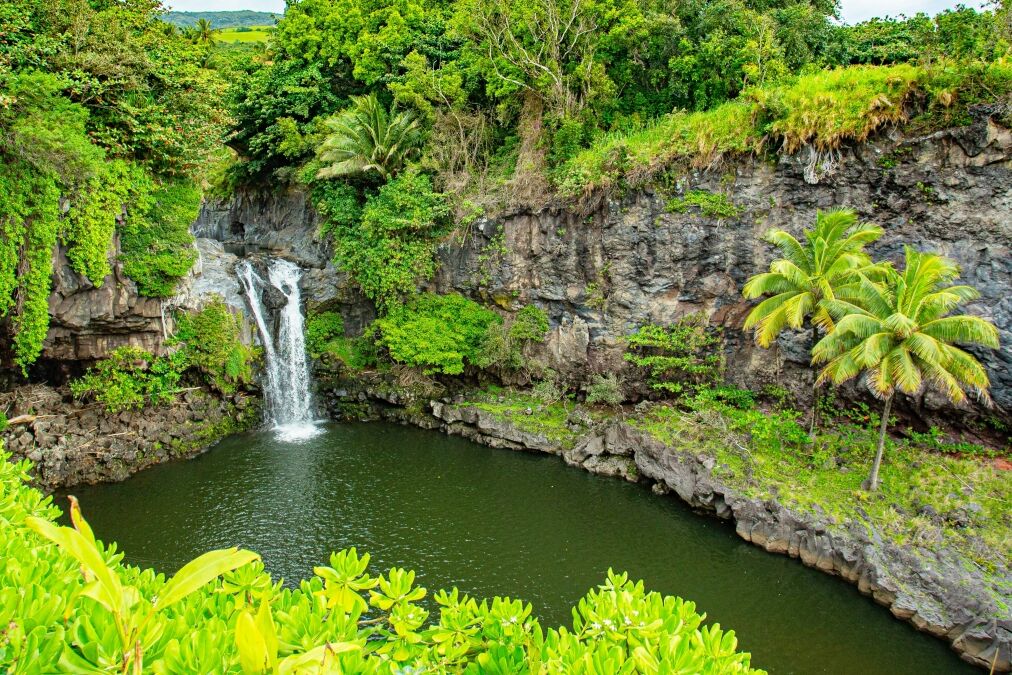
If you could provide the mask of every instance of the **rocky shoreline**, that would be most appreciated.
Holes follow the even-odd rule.
[[[113,414],[105,412],[100,405],[84,404],[74,400],[66,390],[33,384],[0,394],[0,409],[6,410],[11,423],[0,434],[4,449],[16,459],[27,458],[32,461],[35,486],[46,492],[79,484],[122,480],[147,467],[174,459],[191,457],[201,453],[225,436],[252,427],[259,422],[259,400],[243,393],[223,397],[200,387],[185,391],[175,403]]]
[[[555,454],[571,465],[600,475],[616,477],[650,486],[656,494],[673,494],[692,507],[733,522],[738,536],[768,551],[800,559],[803,564],[846,580],[915,628],[947,641],[967,662],[996,673],[1012,671],[1012,610],[995,602],[1012,581],[1011,577],[998,584],[949,549],[931,550],[914,546],[900,546],[883,537],[869,521],[836,525],[817,515],[789,508],[774,499],[752,499],[715,477],[715,459],[687,448],[672,447],[630,424],[620,414],[607,422],[574,424],[582,428],[575,443],[561,441],[522,428],[494,413],[450,399],[426,400],[418,394],[382,385],[379,380],[357,387],[347,381],[321,389],[331,416],[340,419],[385,419],[441,431],[493,447]]]

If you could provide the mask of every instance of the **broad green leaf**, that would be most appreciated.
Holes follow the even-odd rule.
[[[326,668],[334,665],[335,658],[338,654],[361,649],[360,645],[348,642],[339,642],[321,645],[302,654],[291,655],[282,660],[278,667],[278,675],[289,675],[330,672]]]
[[[266,673],[270,667],[270,658],[266,641],[257,626],[254,618],[248,611],[242,610],[237,619],[235,633],[236,644],[239,654],[241,667],[245,673]]]
[[[156,609],[163,609],[182,599],[224,573],[260,558],[256,553],[236,548],[209,551],[183,566],[163,588],[155,604]]]

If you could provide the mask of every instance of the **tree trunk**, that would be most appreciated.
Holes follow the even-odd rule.
[[[809,436],[814,443],[815,437],[815,433],[817,426],[819,399],[819,391],[818,374],[816,371],[813,375],[812,411],[810,425]],[[813,323],[810,345],[810,355],[813,350],[818,338],[817,333],[817,328]]]
[[[870,492],[877,490],[879,483],[879,473],[884,450],[885,439],[886,433],[893,395],[892,394],[886,399],[880,426],[877,452],[872,467],[868,483]]]

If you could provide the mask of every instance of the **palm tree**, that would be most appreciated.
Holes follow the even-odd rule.
[[[807,319],[811,322],[811,347],[817,342],[819,327],[828,333],[833,327],[833,319],[823,306],[823,302],[848,293],[862,271],[873,275],[874,265],[863,249],[866,245],[877,240],[884,231],[876,225],[858,222],[856,213],[851,208],[817,212],[814,229],[804,231],[805,245],[782,229],[770,229],[763,238],[776,247],[782,256],[771,263],[769,272],[752,276],[743,287],[743,296],[748,300],[770,295],[753,309],[746,318],[743,329],[754,331],[755,341],[761,347],[769,347],[785,328],[800,329]],[[813,383],[813,396],[810,435],[814,434],[817,416],[819,382]]]
[[[866,372],[873,391],[885,401],[880,427],[877,451],[868,481],[869,490],[877,489],[891,404],[897,391],[913,395],[926,386],[938,387],[954,404],[966,399],[965,389],[971,389],[979,399],[990,405],[988,375],[974,356],[952,343],[976,344],[994,348],[999,346],[998,332],[994,325],[979,316],[949,315],[960,303],[980,296],[975,289],[966,285],[950,285],[958,276],[960,270],[954,262],[934,254],[918,252],[907,246],[903,273],[885,267],[883,284],[876,284],[864,276],[857,286],[854,302],[838,299],[825,301],[824,307],[837,321],[836,327],[818,343],[813,351],[813,363],[826,363],[817,381],[844,382]]]
[[[211,22],[205,18],[199,18],[195,26],[195,35],[197,43],[213,44],[214,40],[214,35]]]
[[[421,140],[420,124],[414,114],[406,111],[387,110],[374,95],[353,98],[353,105],[343,113],[325,121],[331,132],[322,143],[318,151],[319,160],[330,164],[318,171],[318,178],[329,178],[359,173],[377,172],[385,181],[393,177],[415,153]]]

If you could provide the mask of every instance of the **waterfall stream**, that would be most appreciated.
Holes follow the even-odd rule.
[[[296,440],[314,436],[317,432],[313,417],[313,407],[311,387],[304,335],[304,321],[298,284],[302,273],[301,269],[293,263],[282,259],[271,259],[268,264],[268,277],[265,281],[249,261],[243,260],[237,265],[236,273],[244,290],[264,348],[265,366],[264,388],[267,417],[281,440]],[[264,293],[268,286],[279,291],[284,298],[284,303],[277,312],[276,325],[264,303]]]

